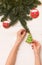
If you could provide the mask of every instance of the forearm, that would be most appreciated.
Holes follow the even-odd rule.
[[[40,54],[35,54],[35,65],[41,65]]]
[[[17,42],[17,40],[11,51],[9,55],[7,60],[6,65],[15,65],[16,58],[18,49],[20,45],[20,42]]]

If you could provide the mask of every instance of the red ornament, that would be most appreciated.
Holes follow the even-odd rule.
[[[32,9],[30,12],[30,16],[33,18],[37,18],[39,15],[39,11],[36,9]]]
[[[3,24],[4,29],[5,28],[9,28],[10,24],[8,21],[4,21]]]

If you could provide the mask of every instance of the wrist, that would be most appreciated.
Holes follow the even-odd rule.
[[[16,40],[14,47],[17,48],[19,48],[20,44],[20,42]]]
[[[18,46],[21,42],[18,40],[16,40],[15,44],[16,43]]]
[[[21,39],[17,39],[16,42],[21,43],[23,41]]]
[[[35,53],[35,56],[40,56],[40,53]]]

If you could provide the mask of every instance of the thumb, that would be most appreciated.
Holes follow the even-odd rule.
[[[32,50],[33,48],[35,52],[36,51],[36,47],[34,43],[32,45]]]

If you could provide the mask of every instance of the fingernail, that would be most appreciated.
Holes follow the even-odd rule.
[[[32,48],[33,50],[33,47]]]
[[[32,44],[32,48],[33,50],[33,46]]]
[[[23,31],[20,33],[23,34]]]
[[[20,33],[23,34],[24,30]]]

